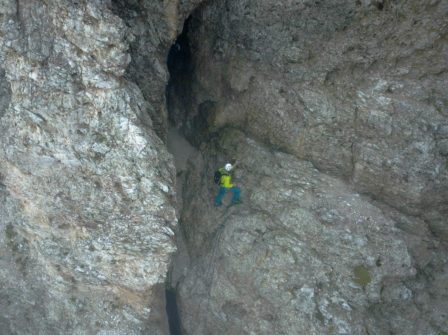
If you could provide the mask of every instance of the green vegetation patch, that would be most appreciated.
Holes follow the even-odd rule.
[[[354,277],[354,282],[359,285],[363,287],[367,286],[371,281],[371,276],[368,269],[364,266],[360,265],[361,266],[357,266],[353,269]]]
[[[12,224],[10,222],[6,227],[5,232],[6,238],[9,240],[11,240],[15,238],[16,234],[16,232],[15,232]]]
[[[325,321],[325,319],[323,315],[320,311],[318,308],[315,314],[315,316],[320,322],[324,323]]]
[[[16,240],[17,234],[12,224],[10,223],[6,226],[5,231],[6,243],[9,248],[14,252],[16,252],[19,250],[19,246]]]

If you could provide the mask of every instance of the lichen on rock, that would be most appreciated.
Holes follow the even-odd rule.
[[[368,269],[365,267],[361,265],[357,266],[353,269],[354,278],[354,282],[363,287],[364,287],[370,283],[371,281],[371,277]]]

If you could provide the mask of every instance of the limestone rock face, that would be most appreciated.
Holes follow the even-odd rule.
[[[190,139],[202,150],[192,160],[182,186],[184,203],[181,221],[192,263],[179,282],[183,324],[188,334],[440,334],[447,331],[448,220],[448,169],[446,151],[448,107],[445,91],[448,86],[447,40],[448,6],[447,1],[273,1],[230,0],[208,2],[193,13],[188,28],[192,64],[182,73],[191,79],[179,85],[189,92],[187,116],[179,116],[178,121]],[[214,170],[233,157],[238,159],[237,183],[242,186],[243,204],[226,210],[213,208],[212,203],[217,191],[211,184]],[[180,110],[182,96],[174,105]]]
[[[373,203],[340,180],[321,173],[308,162],[302,161],[292,155],[270,150],[236,130],[225,130],[219,138],[203,148],[204,157],[213,157],[217,151],[228,157],[235,157],[238,162],[235,180],[242,189],[243,204],[225,208],[231,197],[226,197],[224,208],[214,208],[210,199],[216,194],[205,176],[211,175],[216,162],[209,159],[199,169],[190,168],[198,173],[190,173],[184,186],[184,198],[190,199],[188,207],[184,207],[182,222],[191,257],[191,265],[180,285],[181,308],[186,334],[386,334],[393,330],[396,334],[435,334],[446,326],[445,314],[447,305],[443,298],[430,299],[427,294],[441,285],[446,278],[446,256],[434,250],[440,245],[432,240],[430,231],[420,226],[418,236],[404,232],[397,227],[397,221],[408,220],[408,224],[421,225],[417,220]],[[415,281],[416,269],[425,267],[429,262],[435,269],[432,279],[423,275]],[[193,161],[200,163],[205,160],[195,157]],[[440,293],[446,297],[446,286]]]
[[[164,319],[155,307],[164,307],[153,292],[157,285],[163,285],[171,255],[175,250],[173,230],[177,223],[175,212],[175,171],[171,156],[154,130],[148,112],[161,107],[152,105],[143,96],[140,89],[123,77],[131,60],[129,45],[134,38],[122,19],[115,15],[116,5],[111,1],[15,1],[0,1],[0,94],[0,297],[0,334],[166,334],[167,328]],[[165,32],[164,18],[153,15]],[[147,78],[159,82],[161,78]]]
[[[446,132],[448,120],[448,103],[445,92],[448,85],[447,32],[448,3],[444,1],[358,1],[346,0],[334,2],[284,1],[216,1],[196,12],[190,25],[191,50],[194,69],[190,117],[194,118],[200,110],[208,120],[209,131],[218,130],[227,125],[237,127],[266,143],[313,163],[320,170],[353,182],[358,191],[372,195],[409,214],[422,216],[436,235],[448,240],[448,232],[446,223],[448,187]]]
[[[186,238],[170,276],[177,287],[184,333],[192,335],[211,334],[405,334],[440,335],[448,332],[448,246],[448,162],[447,62],[448,4],[446,0],[341,0],[337,1],[177,0],[0,0],[0,334],[141,334],[168,335],[163,292],[170,260],[176,250],[174,231]],[[217,191],[211,180],[215,169],[233,156],[238,161],[235,180],[242,188],[243,205],[214,209],[212,200]],[[180,54],[190,56],[172,72],[172,89],[165,92],[169,77],[166,64],[170,49],[188,17]],[[169,105],[175,134],[183,133],[197,148],[167,140]],[[179,151],[177,172],[167,144]]]
[[[114,0],[113,12],[125,22],[133,38],[129,45],[132,58],[125,77],[138,84],[146,100],[150,103],[149,114],[153,122],[153,128],[162,139],[166,138],[168,125],[167,124],[168,119],[165,98],[165,91],[169,78],[166,66],[167,57],[171,46],[182,29],[183,22],[188,15],[203,0],[196,0],[180,1],[176,0],[154,1],[144,1]]]

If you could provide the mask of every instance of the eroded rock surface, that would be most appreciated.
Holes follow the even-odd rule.
[[[166,66],[167,57],[171,46],[182,29],[184,20],[188,15],[202,0],[196,0],[180,1],[176,0],[154,1],[142,1],[114,0],[112,9],[115,14],[123,19],[132,34],[133,39],[130,44],[131,62],[127,70],[126,78],[138,84],[145,98],[149,102],[151,107],[148,111],[153,123],[153,128],[162,139],[166,139],[168,127],[168,120],[165,97],[165,91],[169,78]]]
[[[413,0],[269,1],[241,0],[207,1],[61,0],[29,1],[2,0],[0,4],[0,334],[168,334],[162,290],[168,265],[175,250],[176,200],[185,241],[171,277],[179,289],[182,321],[186,334],[409,334],[440,335],[448,332],[447,199],[448,194],[447,33],[448,3],[443,0]],[[191,11],[181,48],[188,47],[189,57],[169,95],[174,123],[200,151],[192,150],[189,163],[177,156],[179,182],[175,189],[176,171],[165,144],[168,128],[165,88],[168,82],[166,63],[170,48]],[[232,156],[240,161],[236,178],[243,188],[243,205],[229,208],[213,209],[213,171]]]
[[[226,125],[240,128],[253,137],[296,156],[311,161],[320,170],[352,181],[358,191],[370,194],[407,213],[423,217],[438,236],[448,240],[447,219],[448,173],[446,149],[446,132],[448,119],[445,89],[448,85],[447,35],[448,31],[448,3],[444,1],[358,1],[346,0],[334,2],[282,1],[212,1],[193,14],[189,32],[194,72],[191,77],[191,102],[190,119],[207,118],[207,131],[215,131]]]
[[[190,248],[192,266],[180,285],[181,307],[184,326],[189,334],[386,334],[392,331],[398,334],[436,334],[447,326],[444,317],[447,305],[443,298],[429,298],[430,291],[439,289],[446,277],[446,256],[437,253],[438,242],[432,240],[430,230],[420,227],[418,233],[408,234],[397,228],[397,220],[409,220],[408,224],[421,225],[417,220],[377,206],[340,180],[321,173],[308,162],[302,161],[289,154],[271,150],[244,136],[240,131],[228,130],[203,150],[206,157],[217,157],[216,152],[238,159],[236,179],[243,192],[243,204],[216,209],[210,200],[216,192],[205,178],[212,173],[216,161],[212,159],[198,170],[203,172],[190,174],[184,187],[184,198],[191,199],[182,218],[187,244]],[[429,263],[437,269],[432,276],[415,280],[417,268],[424,268]],[[446,298],[446,288],[441,291]],[[201,162],[196,156],[194,161]],[[411,240],[414,244],[410,251]]]
[[[203,150],[193,158],[184,186],[184,210],[181,221],[193,264],[180,285],[183,321],[188,334],[441,334],[447,331],[447,260],[448,167],[445,147],[448,104],[444,91],[448,85],[447,64],[448,3],[444,1],[344,1],[332,2],[300,1],[228,1],[207,2],[193,13],[188,28],[191,63],[184,73],[191,80],[179,83],[191,96],[178,98],[174,103],[178,122],[190,140]],[[210,186],[214,170],[234,155],[240,159],[243,206],[217,211],[211,205],[217,191]],[[242,131],[244,135],[233,132],[222,134],[228,127]],[[177,111],[183,107],[188,111],[184,117]]]
[[[175,250],[173,230],[177,223],[175,212],[175,168],[162,140],[157,136],[150,118],[150,111],[162,107],[145,100],[137,85],[123,79],[131,59],[129,45],[134,37],[123,21],[114,12],[114,3],[110,1],[11,1],[0,1],[1,18],[0,125],[0,187],[1,196],[0,219],[0,284],[1,334],[166,334],[163,299],[155,289],[158,285],[163,286],[171,255]],[[164,85],[164,79],[149,77],[149,81]],[[153,16],[153,20],[160,19],[160,26],[165,18]]]

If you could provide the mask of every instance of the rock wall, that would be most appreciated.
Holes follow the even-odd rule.
[[[133,82],[137,83],[145,98],[150,104],[149,114],[153,122],[153,128],[162,139],[166,139],[168,126],[168,117],[166,107],[165,91],[169,76],[166,66],[169,49],[182,29],[184,20],[188,15],[202,0],[191,0],[187,1],[167,0],[157,2],[153,1],[143,1],[113,0],[113,12],[123,19],[133,36],[129,52],[133,56],[127,69],[126,78]]]
[[[397,0],[283,1],[225,0],[221,1],[53,0],[2,0],[0,6],[0,334],[168,334],[163,292],[167,269],[175,249],[176,197],[185,241],[182,251],[171,274],[179,293],[182,321],[185,334],[443,334],[447,331],[447,182],[447,31],[448,3],[443,0]],[[179,74],[180,80],[168,95],[175,111],[171,118],[197,148],[178,175],[165,143],[168,127],[165,91],[168,80],[166,63],[170,48],[189,14],[186,39],[192,60]],[[243,204],[229,209],[211,207],[216,190],[210,182],[215,168],[233,156],[239,161],[236,178],[243,190]]]
[[[406,213],[422,217],[436,234],[446,240],[448,236],[446,221],[448,184],[446,143],[447,109],[448,103],[444,92],[448,82],[447,43],[447,21],[448,5],[446,1],[339,1],[335,2],[291,1],[280,3],[273,1],[229,1],[213,2],[197,11],[190,26],[190,36],[194,72],[192,76],[193,106],[190,112],[191,119],[206,105],[204,112],[210,132],[229,125],[243,130],[252,136],[276,148],[312,162],[320,170],[352,182],[358,191],[375,197]]]
[[[163,297],[156,289],[163,286],[170,258],[175,249],[173,230],[177,224],[175,212],[175,170],[171,155],[167,151],[150,118],[164,106],[163,95],[166,82],[165,56],[152,53],[139,55],[148,63],[146,81],[158,89],[153,92],[146,91],[146,100],[139,87],[125,76],[131,60],[130,46],[137,37],[117,14],[120,10],[118,1],[70,1],[66,0],[22,1],[0,1],[0,118],[0,286],[0,334],[167,334]],[[174,0],[157,4],[158,11],[138,14],[147,15],[146,33],[152,36],[154,46],[165,45],[176,35],[177,26],[184,21],[169,9],[178,7]],[[153,36],[165,36],[162,42]]]
[[[403,316],[381,315],[388,301],[414,307],[413,296],[416,292],[405,282],[416,275],[415,263],[406,243],[408,236],[398,229],[390,214],[357,193],[342,181],[319,172],[310,162],[302,161],[291,155],[272,150],[245,136],[242,132],[228,129],[203,149],[204,157],[214,157],[213,152],[235,157],[239,163],[236,178],[243,191],[243,204],[226,208],[230,199],[226,198],[224,208],[214,208],[210,200],[215,194],[206,176],[211,175],[216,162],[210,160],[197,170],[191,166],[191,171],[203,171],[189,174],[184,191],[184,199],[190,199],[181,219],[192,260],[189,270],[181,281],[180,290],[182,319],[187,334],[386,334],[390,332],[389,322],[396,323],[394,331],[403,326],[396,334],[406,334],[411,328],[403,325],[402,317],[406,318],[411,314],[406,311]],[[412,324],[422,334],[439,328],[430,326],[432,318],[414,314]],[[437,316],[442,317],[446,305],[443,301],[424,306]],[[432,243],[420,244],[422,261],[418,265],[434,256],[429,249]],[[429,231],[420,230],[421,238],[430,239]],[[375,305],[382,305],[377,313],[372,312]]]
[[[448,232],[447,219],[448,171],[446,150],[447,102],[444,91],[448,85],[447,64],[448,3],[444,1],[273,1],[209,1],[193,12],[188,28],[191,63],[186,74],[191,80],[179,84],[190,93],[186,119],[177,118],[187,136],[202,152],[193,157],[183,183],[184,212],[180,218],[192,264],[179,281],[182,320],[187,334],[442,334],[448,331],[446,319],[448,289],[445,284],[448,272],[447,246]],[[243,192],[243,204],[229,209],[213,209],[212,200],[217,191],[211,184],[213,170],[234,156],[238,161],[236,180]],[[177,110],[184,98],[178,98]]]

